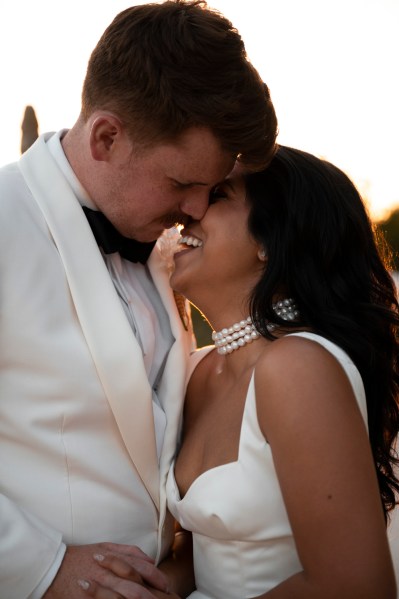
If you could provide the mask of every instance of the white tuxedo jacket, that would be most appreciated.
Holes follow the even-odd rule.
[[[168,313],[174,341],[157,392],[166,414],[167,424],[160,464],[156,453],[151,390],[144,367],[141,350],[132,331],[81,207],[40,137],[19,162],[0,169],[0,598],[5,599],[23,599],[31,593],[51,565],[61,544],[83,544],[106,541],[139,545],[145,552],[160,560],[172,537],[171,523],[166,514],[164,482],[175,448],[184,391],[186,362],[192,343],[192,333],[183,328],[169,284],[167,271],[157,248],[153,251],[148,264],[152,277]]]

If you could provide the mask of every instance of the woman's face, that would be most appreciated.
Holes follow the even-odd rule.
[[[258,257],[259,246],[250,235],[248,228],[249,205],[246,200],[246,192],[243,178],[237,166],[223,183],[217,187],[210,200],[209,206],[201,221],[193,221],[182,231],[181,250],[175,256],[175,270],[171,278],[172,287],[182,293],[201,308],[200,298],[208,298],[210,294],[220,301],[228,301],[228,299],[246,298],[261,275],[262,264]]]

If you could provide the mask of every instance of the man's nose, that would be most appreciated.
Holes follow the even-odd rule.
[[[201,193],[191,195],[183,200],[180,204],[180,210],[185,214],[189,216],[195,220],[201,220],[205,214],[208,207],[209,201],[209,191],[202,191],[201,189]]]

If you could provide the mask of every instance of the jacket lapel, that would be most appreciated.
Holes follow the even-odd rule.
[[[151,390],[146,373],[140,348],[128,322],[108,272],[80,205],[45,145],[46,136],[41,136],[36,142],[20,159],[20,168],[27,184],[44,216],[63,263],[71,294],[80,323],[102,384],[128,452],[142,480],[158,510],[159,508],[159,472],[156,448]]]
[[[154,282],[169,316],[171,327],[175,340],[169,352],[163,375],[159,387],[159,392],[167,418],[167,422],[160,468],[161,472],[161,477],[165,475],[174,456],[180,427],[186,383],[186,375],[189,355],[195,348],[195,338],[192,330],[191,321],[188,313],[188,327],[183,326],[182,320],[177,309],[175,297],[169,283],[169,276],[164,266],[163,259],[159,257],[159,250],[156,246],[147,262]],[[164,488],[161,483],[161,493]]]

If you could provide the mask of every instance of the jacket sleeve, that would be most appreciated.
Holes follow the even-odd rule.
[[[60,532],[53,529],[36,517],[20,508],[4,495],[0,495],[0,597],[10,599],[26,599],[36,589],[63,549],[62,536]]]

